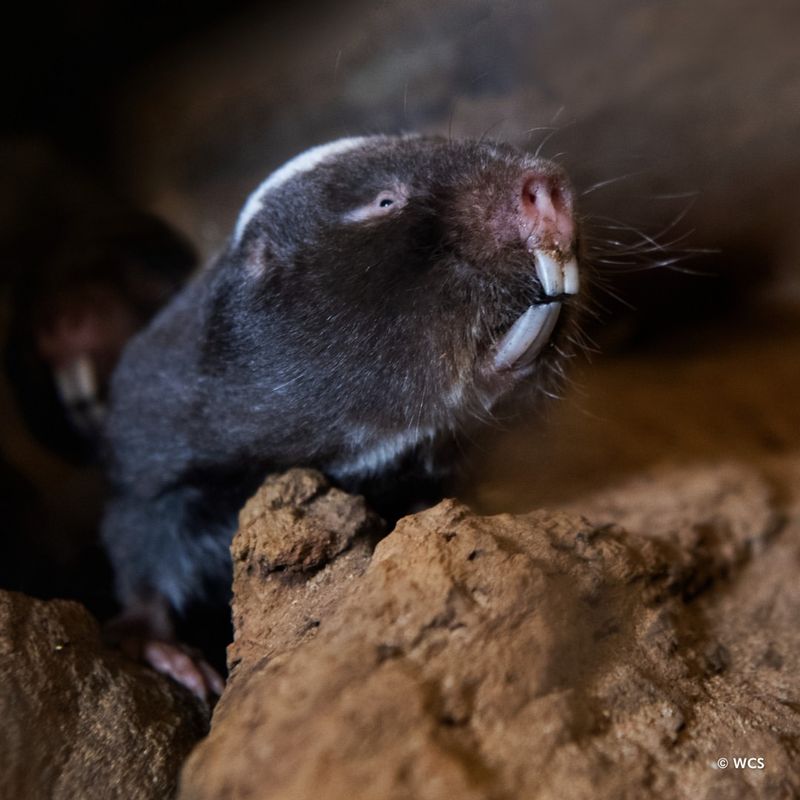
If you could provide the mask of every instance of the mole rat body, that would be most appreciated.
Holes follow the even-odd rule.
[[[239,509],[267,472],[300,464],[318,468],[341,486],[364,493],[380,509],[398,510],[391,491],[408,484],[435,485],[452,467],[448,454],[457,434],[477,427],[508,395],[542,390],[556,374],[566,345],[578,283],[576,231],[571,190],[560,168],[498,143],[453,142],[438,138],[378,136],[340,140],[305,152],[272,174],[248,200],[223,253],[166,307],[128,347],[114,376],[108,434],[114,495],[104,523],[104,538],[115,566],[120,600],[129,608],[151,608],[157,602],[181,613],[192,601],[229,582],[228,549]]]

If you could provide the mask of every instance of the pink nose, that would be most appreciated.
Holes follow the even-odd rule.
[[[566,252],[570,249],[575,232],[575,225],[573,215],[573,201],[571,191],[557,176],[531,172],[523,179],[520,201],[521,215],[519,232],[530,248],[545,248]]]

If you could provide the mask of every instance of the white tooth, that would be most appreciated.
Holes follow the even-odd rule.
[[[573,295],[578,293],[580,285],[579,271],[577,261],[574,256],[563,266],[564,286],[563,290],[565,294]]]
[[[90,359],[86,356],[82,355],[54,372],[55,382],[62,399],[66,404],[93,399],[96,394],[96,385],[94,369]]]
[[[561,264],[549,253],[543,250],[536,250],[534,253],[535,267],[537,276],[542,285],[545,295],[550,296],[556,296],[562,294],[564,290],[564,278]]]
[[[560,313],[561,304],[557,302],[530,306],[515,322],[498,344],[493,363],[494,369],[501,370],[530,365],[540,352],[549,339]]]
[[[78,376],[75,369],[75,362],[71,362],[66,366],[54,371],[54,376],[59,394],[64,403],[68,405],[81,397],[81,391]]]
[[[96,378],[93,364],[90,358],[86,355],[82,355],[77,359],[74,367],[76,375],[76,381],[80,389],[81,395],[86,398],[93,398],[97,393]]]

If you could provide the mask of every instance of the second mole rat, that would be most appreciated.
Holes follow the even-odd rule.
[[[115,568],[118,595],[129,620],[137,620],[145,658],[201,693],[220,686],[206,666],[189,663],[169,644],[174,619],[194,601],[219,594],[223,602],[230,583],[229,547],[240,508],[269,472],[299,465],[317,468],[339,485],[364,495],[383,514],[396,517],[415,494],[433,501],[436,487],[452,468],[453,441],[483,424],[509,395],[535,395],[554,386],[568,343],[579,279],[577,234],[572,191],[561,168],[503,144],[414,136],[372,136],[339,140],[304,152],[273,173],[249,198],[220,257],[199,275],[129,344],[114,375],[107,432],[113,493],[102,535]]]

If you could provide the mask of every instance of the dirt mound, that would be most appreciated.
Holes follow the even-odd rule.
[[[183,774],[181,798],[268,796],[272,798],[588,798],[781,797],[800,792],[799,636],[800,585],[796,579],[800,532],[797,515],[786,518],[757,472],[729,464],[690,471],[656,472],[629,486],[587,499],[583,514],[539,511],[523,515],[477,516],[452,500],[401,521],[369,558],[369,523],[359,500],[328,489],[320,475],[295,470],[275,480],[247,506],[234,548],[237,639],[230,654],[238,666],[216,714],[210,737],[194,751]],[[740,769],[735,758],[761,758]],[[319,512],[320,504],[337,508],[336,516]]]
[[[97,624],[80,604],[63,601],[41,602],[16,593],[0,591],[0,796],[6,798],[73,800],[80,798],[160,800],[173,794],[181,761],[207,729],[207,712],[190,694],[162,677],[132,663],[102,645]]]

